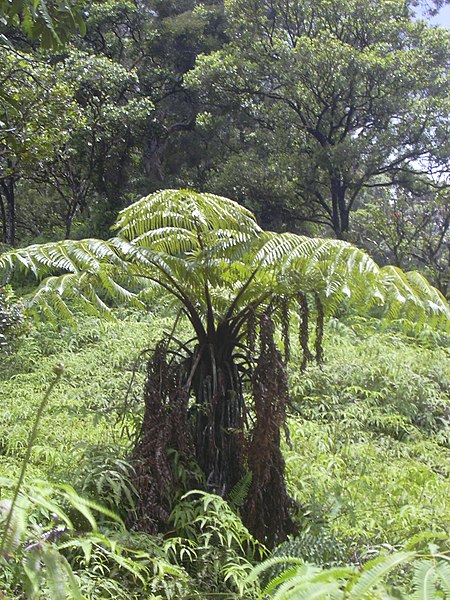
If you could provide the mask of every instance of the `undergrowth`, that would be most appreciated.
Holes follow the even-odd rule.
[[[373,568],[374,586],[360,598],[448,597],[449,516],[450,358],[447,339],[410,328],[380,330],[376,321],[330,322],[327,328],[324,365],[300,371],[294,342],[290,378],[289,436],[284,447],[290,493],[297,502],[295,518],[301,532],[277,548],[272,556],[250,536],[239,519],[239,506],[205,492],[187,494],[175,504],[165,537],[127,530],[122,523],[134,511],[136,496],[129,457],[142,416],[142,388],[146,353],[172,324],[174,318],[129,314],[112,323],[93,318],[83,318],[78,327],[43,324],[26,332],[15,352],[0,365],[0,441],[1,513],[3,521],[9,505],[14,478],[18,476],[33,419],[56,362],[65,363],[64,376],[48,402],[31,455],[27,480],[15,515],[13,543],[2,565],[1,588],[8,598],[37,597],[56,599],[47,575],[55,565],[64,592],[75,598],[75,588],[85,598],[283,598],[310,598],[315,589],[319,598],[356,598],[359,582]],[[433,596],[419,596],[418,588],[427,579]]]
[[[63,379],[51,399],[41,423],[40,432],[31,456],[30,472],[36,476],[57,480],[67,478],[72,481],[74,466],[80,464],[86,467],[86,460],[92,455],[92,448],[97,448],[100,454],[105,454],[111,445],[116,456],[126,456],[134,440],[136,425],[140,421],[142,409],[140,399],[144,376],[142,367],[144,363],[146,349],[151,349],[161,336],[164,329],[170,329],[171,320],[152,316],[138,319],[133,315],[114,322],[91,318],[84,318],[77,327],[67,325],[61,327],[48,323],[37,326],[22,341],[15,354],[2,362],[0,368],[0,402],[2,406],[0,417],[0,473],[14,473],[26,447],[29,424],[35,413],[38,399],[46,387],[55,363],[62,362],[65,366]]]
[[[409,538],[425,530],[448,532],[450,527],[449,497],[450,433],[450,354],[447,346],[428,342],[425,346],[411,336],[392,331],[379,331],[374,323],[369,322],[351,327],[335,321],[329,326],[326,362],[320,367],[311,367],[305,373],[293,368],[291,374],[291,414],[290,423],[291,447],[285,449],[291,491],[299,505],[298,518],[304,531],[338,538],[346,546],[346,559],[359,560],[381,544],[400,546]],[[323,563],[326,555],[315,557]]]

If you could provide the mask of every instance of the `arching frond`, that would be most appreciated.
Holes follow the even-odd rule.
[[[427,319],[448,329],[450,325],[450,308],[441,294],[420,274],[416,272],[405,273],[395,266],[386,266],[380,269],[380,278],[386,292],[387,316],[393,320],[401,315],[413,321]]]
[[[360,600],[366,597],[369,591],[373,590],[375,586],[382,582],[387,575],[396,567],[409,561],[415,556],[413,552],[398,552],[388,556],[380,557],[368,562],[364,567],[364,571],[351,588],[347,596],[348,600]]]
[[[225,318],[234,318],[237,327],[243,308],[269,305],[277,297],[293,298],[303,294],[319,297],[326,315],[331,315],[344,299],[350,307],[366,310],[376,303],[386,305],[386,316],[390,318],[429,319],[436,324],[450,327],[450,309],[444,298],[418,273],[405,273],[394,267],[379,267],[366,253],[343,241],[307,237],[289,233],[262,232],[251,212],[234,202],[223,197],[182,190],[163,190],[142,199],[121,211],[115,228],[118,235],[107,241],[91,239],[76,241],[68,240],[9,251],[0,255],[0,283],[14,269],[32,272],[42,283],[28,299],[34,311],[41,310],[50,317],[58,314],[71,319],[71,302],[107,314],[109,301],[142,307],[146,285],[157,283],[185,305],[193,318],[200,320],[206,317],[218,324]]]
[[[189,190],[162,190],[142,199],[123,210],[119,215],[115,228],[119,236],[129,240],[141,239],[149,231],[168,228],[172,228],[203,233],[222,229],[232,231],[257,233],[261,231],[252,213],[241,205],[229,199],[205,193],[200,194]],[[177,252],[176,239],[171,252]]]
[[[83,240],[69,240],[30,246],[26,248],[11,250],[0,255],[0,275],[16,268],[25,272],[31,272],[38,279],[63,271],[72,273],[95,272],[99,269],[102,263],[108,263],[124,268],[125,264],[116,251],[113,245],[105,241],[94,239],[87,239]]]
[[[417,294],[428,310],[437,320],[450,320],[450,308],[441,292],[431,285],[427,279],[420,273],[415,271],[405,272],[405,277],[414,289],[415,294]]]
[[[437,597],[435,585],[437,575],[434,562],[430,560],[420,560],[415,563],[414,568],[413,582],[414,588],[414,593],[413,600],[431,600]]]
[[[440,581],[441,586],[445,593],[450,597],[450,565],[445,560],[440,560],[436,566],[436,572]]]

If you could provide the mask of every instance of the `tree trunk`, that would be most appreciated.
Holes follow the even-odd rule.
[[[5,206],[2,194],[0,189],[0,214],[2,221],[2,242],[6,244],[7,234],[7,219]]]
[[[70,238],[72,223],[74,215],[73,211],[70,208],[66,214],[65,223],[65,239],[69,239]]]
[[[350,212],[345,200],[346,194],[346,188],[340,179],[334,176],[331,176],[331,192],[332,214],[332,227],[338,239],[345,239],[349,229],[349,214]]]
[[[274,325],[268,315],[263,315],[261,322],[261,351],[249,394],[254,393],[254,422],[247,422],[247,410],[244,402],[242,365],[238,365],[235,356],[236,341],[224,323],[209,332],[209,339],[200,343],[194,351],[182,362],[168,361],[165,346],[161,343],[150,362],[144,396],[146,408],[140,438],[135,449],[136,487],[140,496],[139,523],[154,533],[158,530],[164,530],[177,485],[168,458],[170,448],[177,451],[181,460],[194,457],[204,476],[203,484],[195,481],[194,486],[204,485],[207,491],[228,498],[235,487],[250,471],[252,475],[252,482],[244,509],[244,522],[254,536],[271,547],[286,538],[294,529],[289,513],[292,502],[286,491],[284,461],[280,447],[281,429],[285,423],[288,394],[286,370],[282,358],[274,343]]]
[[[243,462],[244,426],[244,415],[245,409],[242,388],[236,366],[231,355],[226,359],[214,343],[200,349],[201,357],[193,383],[193,389],[197,405],[194,418],[195,451],[197,461],[205,475],[208,491],[227,497],[234,487],[245,474]]]
[[[4,197],[6,201],[6,216],[5,214],[6,232],[5,227],[3,224],[4,238],[4,242],[9,245],[14,246],[15,242],[15,230],[16,226],[15,207],[15,182],[13,178],[9,177],[9,178],[1,180],[1,186]],[[2,217],[3,218],[5,206],[3,204]]]
[[[68,200],[68,208],[66,213],[65,224],[65,238],[69,239],[71,234],[71,230],[74,218],[77,211],[83,204],[83,198],[82,193],[77,190],[80,188],[73,189],[72,185],[72,195],[71,200]]]

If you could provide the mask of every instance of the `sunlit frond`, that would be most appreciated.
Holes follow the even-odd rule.
[[[242,206],[232,200],[211,194],[201,194],[188,190],[163,190],[143,198],[122,211],[119,215],[115,228],[119,236],[129,240],[136,240],[150,231],[166,228],[177,228],[200,233],[222,229],[256,233],[260,231],[253,214]],[[177,251],[175,245],[171,251]]]

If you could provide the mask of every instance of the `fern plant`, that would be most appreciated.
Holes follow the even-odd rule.
[[[132,464],[125,459],[117,456],[117,448],[109,448],[93,447],[86,451],[78,472],[79,488],[81,495],[95,499],[101,500],[102,504],[119,514],[123,514],[124,518],[128,517],[134,513],[137,497],[137,492],[132,482],[134,472]]]
[[[438,325],[450,326],[450,310],[443,297],[418,273],[405,273],[393,267],[380,268],[367,254],[344,242],[262,231],[251,212],[227,198],[187,191],[165,190],[144,198],[120,212],[115,228],[116,236],[109,240],[68,240],[5,252],[0,257],[0,272],[9,273],[16,268],[32,272],[42,282],[26,300],[29,308],[49,318],[73,319],[77,308],[111,317],[110,299],[145,309],[147,299],[153,300],[155,285],[165,290],[177,303],[192,329],[192,340],[178,340],[174,332],[159,346],[148,366],[143,427],[135,452],[136,482],[141,500],[140,524],[151,532],[165,526],[171,508],[170,497],[171,469],[167,454],[170,447],[189,460],[195,459],[203,472],[206,489],[227,496],[248,470],[253,476],[243,513],[246,524],[259,539],[272,546],[294,529],[289,512],[291,504],[284,483],[284,463],[280,448],[280,432],[284,423],[288,396],[285,363],[289,356],[289,318],[294,313],[299,316],[303,362],[323,359],[322,343],[324,320],[344,299],[353,310],[384,304],[387,317],[394,318],[401,314],[410,320],[425,319]],[[275,343],[275,327],[279,325],[283,340],[284,360]],[[315,347],[309,347],[309,323],[315,318]],[[252,422],[248,417],[250,407],[254,414]]]
[[[240,518],[223,498],[198,490],[194,490],[184,495],[172,512],[170,522],[173,528],[165,543],[165,550],[168,556],[186,569],[194,580],[197,587],[205,597],[215,593],[231,598],[253,598],[258,590],[253,581],[247,583],[247,578],[255,563],[268,554],[268,550],[254,538],[243,524]]]
[[[425,558],[413,552],[402,551],[381,556],[366,563],[361,567],[335,567],[324,569],[305,562],[301,559],[294,557],[272,557],[256,566],[247,577],[243,584],[248,585],[261,577],[264,572],[282,565],[284,570],[271,579],[262,589],[258,598],[269,598],[276,600],[381,600],[434,600],[438,598],[450,598],[450,568],[447,557],[438,554]],[[409,592],[403,587],[393,586],[389,579],[390,575],[400,568],[412,571],[412,581]]]

